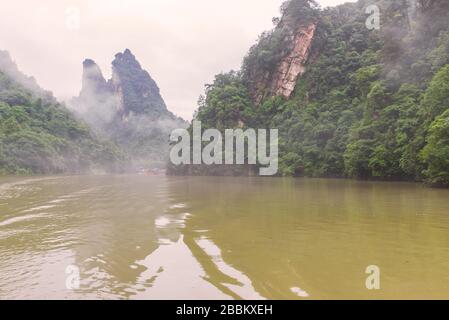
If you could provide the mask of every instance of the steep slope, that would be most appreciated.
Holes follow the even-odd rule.
[[[160,94],[160,91],[156,83],[151,77],[147,71],[143,70],[141,66],[129,49],[127,49],[122,53],[118,53],[112,63],[113,74],[111,83],[114,91],[120,98],[120,103],[119,107],[120,115],[124,121],[132,113],[137,115],[142,114],[148,114],[156,118],[176,118],[168,110]]]
[[[89,129],[86,124],[78,120],[63,106],[56,102],[51,93],[42,90],[32,78],[28,78],[19,71],[16,65],[10,58],[8,52],[0,51],[0,174],[24,174],[37,173],[41,174],[64,173],[83,173],[95,171],[119,171],[123,160],[122,154],[112,144],[99,140]]]
[[[313,11],[314,6],[305,5],[300,2],[298,7],[295,1],[291,3],[285,3],[281,10],[283,14],[273,31],[262,34],[257,44],[251,48],[249,53],[245,59],[243,67],[246,84],[255,103],[260,104],[262,100],[270,96],[276,95],[290,98],[296,86],[297,79],[305,72],[307,62],[310,56],[312,44],[317,26],[318,18],[315,11]]]
[[[263,34],[244,60],[241,71],[218,75],[213,83],[207,86],[206,96],[200,100],[197,119],[203,121],[205,127],[231,128],[241,126],[256,128],[278,128],[280,132],[280,175],[325,177],[347,177],[368,179],[425,181],[433,186],[449,186],[449,153],[447,123],[447,111],[449,107],[448,73],[449,55],[449,2],[441,0],[385,0],[371,1],[361,0],[327,9],[318,9],[314,1],[290,0],[281,7],[282,16],[272,31]],[[365,10],[370,5],[377,5],[381,15],[381,30],[371,30],[365,25],[369,16]],[[195,169],[195,174],[222,173],[204,167]],[[193,172],[188,168],[176,168],[176,173]]]
[[[129,159],[129,169],[133,170],[139,167],[158,166],[164,165],[168,156],[168,139],[170,132],[174,129],[188,126],[185,122],[171,113],[167,108],[156,83],[151,77],[147,71],[143,70],[140,64],[130,50],[126,49],[123,53],[118,53],[112,63],[112,78],[106,81],[102,74],[100,69],[94,61],[89,59],[85,60],[83,64],[83,80],[82,89],[79,96],[73,99],[71,104],[92,127],[102,134],[116,142],[127,154]]]
[[[41,88],[33,77],[29,77],[20,72],[17,66],[13,61],[11,57],[7,51],[0,50],[0,70],[6,75],[24,88],[31,92],[36,96],[50,102],[57,102],[50,91],[46,91]]]

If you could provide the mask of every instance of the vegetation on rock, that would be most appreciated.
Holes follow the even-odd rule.
[[[280,132],[280,175],[320,177],[345,177],[369,179],[424,181],[436,186],[449,186],[449,133],[448,129],[449,87],[449,3],[445,1],[395,1],[389,0],[369,1],[361,0],[332,8],[318,9],[314,1],[291,0],[282,6],[283,17],[275,20],[276,25],[273,31],[264,33],[245,59],[241,71],[218,75],[213,83],[207,86],[205,97],[201,98],[196,118],[209,127],[230,128],[240,126],[256,128],[278,128]],[[287,98],[264,91],[264,80],[279,67],[293,46],[291,33],[285,31],[285,25],[282,21],[294,22],[298,28],[310,21],[316,21],[317,26],[305,72],[298,77],[293,95]],[[367,18],[366,7],[375,4],[381,9],[381,30],[369,30],[365,24]]]

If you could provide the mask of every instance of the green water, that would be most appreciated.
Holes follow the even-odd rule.
[[[449,191],[429,189],[417,184],[383,183],[330,180],[255,178],[104,176],[77,177],[0,178],[0,299],[34,298],[109,299],[375,299],[449,298]],[[367,290],[365,268],[373,264],[380,268],[380,290]],[[72,275],[67,266],[73,266],[79,269],[79,287],[66,284]]]

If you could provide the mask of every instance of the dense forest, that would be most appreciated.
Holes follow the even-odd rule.
[[[28,78],[20,73],[6,52],[0,51],[0,174],[40,174],[110,172],[120,171],[124,160],[124,155],[114,145],[95,136],[86,124],[74,117],[70,111],[56,101],[49,92],[42,91],[32,78]]]
[[[414,0],[400,0],[360,1],[322,10],[314,1],[291,0],[284,3],[281,9],[282,17],[273,19],[275,25],[272,31],[263,33],[244,59],[241,70],[217,75],[214,82],[206,87],[206,94],[200,98],[195,118],[203,122],[203,127],[230,128],[278,128],[280,137],[279,174],[284,176],[345,177],[365,179],[423,181],[431,185],[445,187],[449,186],[449,2],[441,0],[420,1]],[[277,88],[268,81],[285,62],[294,47],[294,33],[298,28],[314,34],[303,71],[295,81],[294,90],[286,96],[276,92],[285,92],[285,88]],[[178,167],[171,170],[177,174],[226,174],[217,168],[195,167]],[[380,16],[380,28],[368,28],[367,21],[372,13],[365,9],[371,5],[378,5]],[[241,170],[235,170],[233,174],[243,174]]]

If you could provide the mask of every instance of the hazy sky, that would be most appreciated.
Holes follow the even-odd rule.
[[[189,121],[195,109],[197,99],[204,90],[204,84],[212,82],[214,74],[233,69],[238,69],[245,54],[260,33],[272,28],[272,18],[279,15],[279,8],[283,0],[126,0],[15,0],[3,2],[0,6],[0,49],[8,51],[24,73],[34,76],[42,87],[53,92],[61,100],[77,95],[81,85],[82,61],[86,58],[91,58],[99,64],[106,78],[110,77],[112,60],[117,52],[129,48],[158,84],[170,110]],[[334,5],[352,0],[320,0],[322,6]]]

